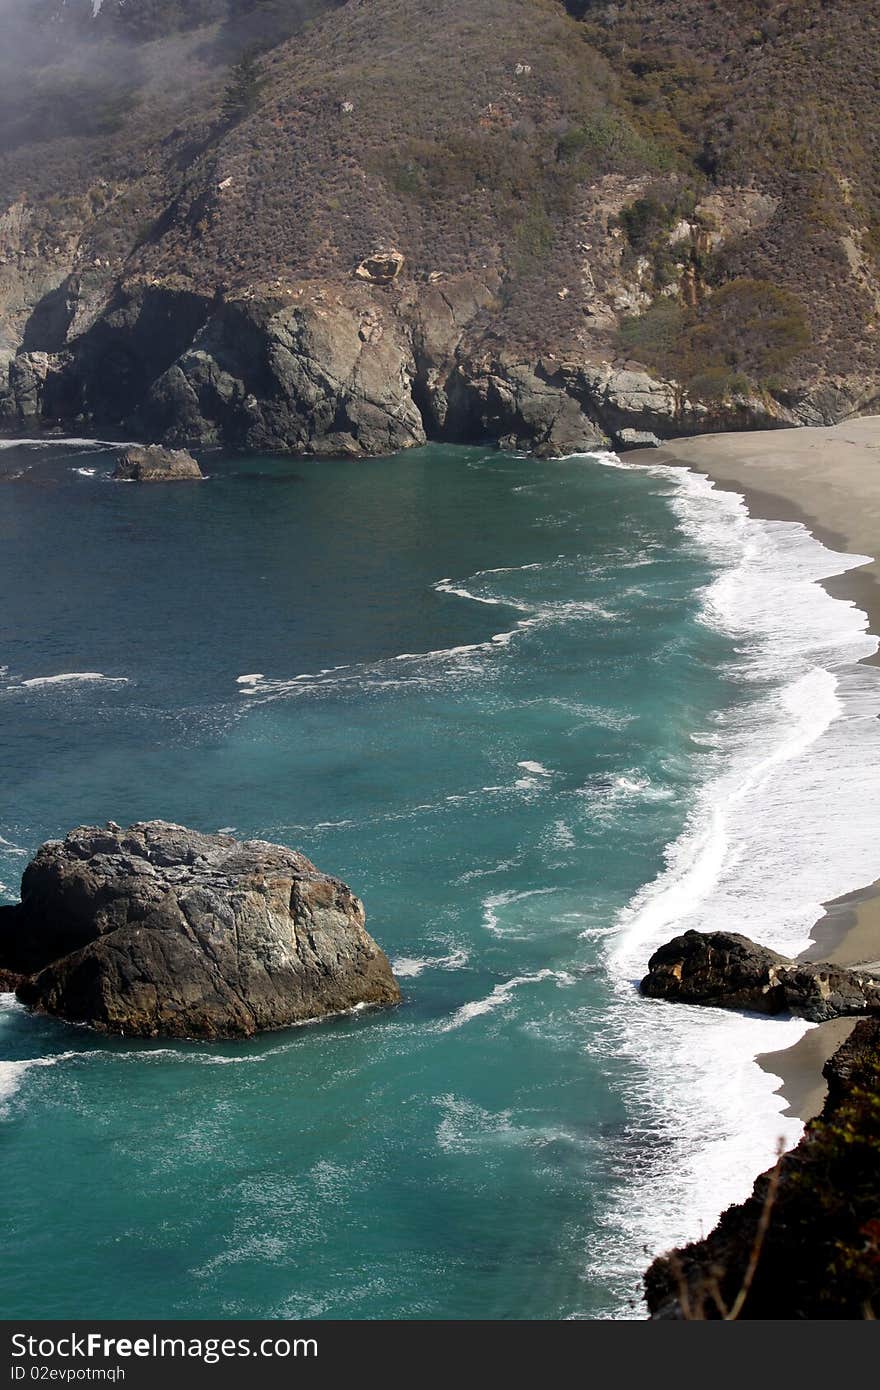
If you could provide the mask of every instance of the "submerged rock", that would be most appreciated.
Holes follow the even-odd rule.
[[[18,998],[36,1010],[115,1034],[203,1038],[243,1037],[368,1005],[397,1004],[401,994],[386,957],[364,928],[364,907],[343,882],[322,873],[299,852],[260,840],[241,842],[228,835],[207,835],[160,820],[129,826],[79,827],[61,841],[46,842],[23,873],[21,905],[0,909],[0,979],[16,984]]]
[[[202,479],[204,475],[194,457],[186,449],[171,449],[156,445],[143,446],[132,446],[119,456],[112,477],[118,480],[145,482]]]
[[[679,1002],[773,1014],[785,1012],[819,1023],[837,1017],[880,1012],[880,979],[870,972],[842,967],[831,963],[802,963],[793,961],[738,934],[722,932],[704,933],[689,931],[665,944],[652,956],[640,988],[645,996]]]

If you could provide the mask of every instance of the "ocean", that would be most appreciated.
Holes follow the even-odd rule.
[[[228,1045],[110,1039],[26,1013],[9,994],[0,998],[0,1130],[9,1213],[0,1305],[5,1318],[640,1318],[640,1277],[652,1255],[703,1232],[802,1131],[754,1055],[791,1045],[810,1025],[642,1001],[635,988],[653,948],[686,928],[737,930],[790,954],[806,947],[821,904],[880,876],[879,671],[858,662],[877,648],[857,607],[829,596],[817,581],[861,562],[829,551],[797,523],[751,520],[741,499],[684,470],[588,456],[546,462],[474,448],[432,447],[353,463],[204,453],[205,483],[146,486],[111,482],[112,450],[83,441],[1,447],[0,901],[13,901],[29,854],[77,824],[161,818],[295,846],[365,899],[368,928],[393,960],[404,1004]]]

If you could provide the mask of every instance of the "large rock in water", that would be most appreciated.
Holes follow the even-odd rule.
[[[818,1023],[841,1016],[855,1016],[880,1010],[880,979],[870,972],[842,967],[828,962],[804,963],[793,961],[738,934],[722,932],[703,933],[689,931],[660,947],[649,960],[648,973],[639,985],[643,995],[672,1001],[773,1014],[786,1012]]]
[[[204,475],[194,457],[186,449],[171,449],[156,445],[143,446],[132,446],[119,456],[112,477],[118,480],[145,482],[204,479]]]
[[[206,835],[160,820],[130,826],[79,827],[61,841],[46,842],[23,873],[21,905],[0,909],[0,971],[8,984],[16,981],[18,997],[34,1009],[115,1034],[203,1038],[243,1037],[368,1005],[397,1004],[401,995],[385,955],[365,930],[363,905],[340,880],[327,876],[297,851],[258,840],[241,842],[228,835]]]

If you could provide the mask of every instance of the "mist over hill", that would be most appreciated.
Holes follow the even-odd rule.
[[[781,423],[834,421],[877,405],[880,296],[880,155],[874,109],[880,71],[880,2],[635,0],[615,4],[552,0],[253,0],[3,0],[0,70],[0,417],[9,431],[56,423],[133,430],[155,437],[323,452],[369,453],[435,438],[486,438],[551,454],[633,430],[656,435]]]

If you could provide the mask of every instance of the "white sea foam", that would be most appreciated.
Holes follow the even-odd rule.
[[[525,1146],[540,1148],[548,1144],[564,1143],[580,1148],[593,1148],[594,1144],[589,1136],[577,1135],[560,1126],[535,1126],[516,1118],[512,1110],[490,1111],[468,1099],[450,1094],[437,1097],[435,1102],[443,1113],[437,1128],[437,1144],[444,1152],[459,1154],[477,1154],[484,1164],[492,1149]]]
[[[456,949],[447,956],[419,958],[401,957],[392,961],[392,969],[395,975],[401,978],[415,978],[427,969],[440,969],[450,971],[460,970],[467,965],[469,958],[468,952],[463,949]]]
[[[236,678],[239,694],[256,703],[289,697],[312,697],[328,694],[387,692],[397,689],[428,689],[483,675],[488,662],[530,630],[590,619],[605,621],[623,621],[620,615],[590,600],[551,600],[529,603],[508,595],[478,593],[461,582],[446,578],[436,582],[433,588],[480,604],[511,608],[525,615],[508,628],[482,641],[421,652],[404,652],[373,662],[347,664],[314,672],[301,673],[291,677],[271,678],[262,673],[244,674]],[[516,569],[541,569],[541,564],[478,572],[483,574],[512,572]]]
[[[535,889],[521,890],[508,890],[486,896],[482,902],[483,914],[482,924],[484,929],[495,935],[513,938],[525,938],[530,935],[525,919],[527,914],[520,905],[528,900],[553,894],[558,891],[554,886]],[[545,924],[542,918],[539,930],[545,930]],[[514,912],[507,912],[512,908]]]
[[[13,1060],[0,1060],[0,1118],[7,1112],[9,1102],[20,1088],[27,1073],[33,1070],[51,1067],[81,1055],[75,1052],[66,1052],[43,1057]]]
[[[499,861],[494,864],[482,864],[461,874],[455,881],[458,884],[464,884],[480,878],[490,877],[500,873],[505,873],[512,869],[516,868],[521,861],[521,856],[517,855],[516,857]],[[494,792],[502,789],[488,787],[481,789],[488,792]]]
[[[111,677],[98,672],[72,672],[43,677],[36,677],[19,681],[17,685],[6,687],[12,689],[18,688],[31,689],[71,683],[95,683],[118,684],[128,683],[128,678],[122,677]]]
[[[507,566],[485,569],[476,572],[474,577],[478,578],[491,575],[507,574],[538,570],[545,568],[544,564],[540,562],[535,562],[516,566]]]
[[[32,1070],[50,1067],[78,1056],[78,1053],[70,1051],[43,1057],[20,1059],[0,1059],[0,1119],[7,1113],[10,1101],[20,1088],[27,1073]],[[0,1021],[25,1012],[24,1008],[12,993],[0,993]]]
[[[708,1231],[726,1206],[747,1196],[756,1174],[772,1163],[778,1141],[790,1147],[802,1132],[800,1121],[783,1116],[778,1080],[756,1066],[755,1055],[791,1045],[811,1026],[801,1021],[747,1017],[639,1000],[634,987],[655,947],[689,928],[735,930],[791,955],[806,948],[823,903],[880,877],[880,671],[858,663],[878,648],[865,617],[853,604],[832,599],[817,581],[864,564],[867,557],[834,554],[799,524],[751,519],[739,495],[717,491],[704,476],[650,464],[647,470],[675,487],[671,498],[685,541],[718,565],[718,575],[704,592],[701,620],[734,639],[740,698],[696,738],[705,778],[684,831],[667,850],[665,870],[626,907],[606,948],[607,967],[617,995],[598,1046],[636,1065],[626,1088],[629,1125],[613,1154],[619,1180],[603,1238],[592,1252],[591,1271],[620,1281],[616,1316],[637,1284],[645,1250],[658,1252]],[[642,467],[609,459],[613,467]]]
[[[548,830],[546,837],[548,847],[551,851],[566,852],[574,849],[577,843],[575,834],[571,826],[564,819],[557,819]]]
[[[344,695],[348,690],[359,695],[368,691],[385,692],[397,689],[426,689],[479,674],[483,670],[486,657],[510,644],[517,634],[530,626],[533,620],[523,619],[512,628],[494,635],[485,641],[419,653],[405,652],[380,661],[340,666],[310,673],[302,673],[290,678],[273,678],[256,674],[238,677],[239,693],[257,703],[292,697],[306,698],[324,695]]]
[[[441,1031],[449,1031],[460,1027],[477,1017],[487,1014],[507,1004],[513,991],[527,985],[539,983],[548,979],[553,979],[560,985],[569,985],[574,983],[574,977],[565,971],[543,969],[529,975],[518,976],[494,987],[491,994],[479,1000],[470,1002],[460,1007],[442,1027]]]
[[[496,577],[551,568],[568,561],[562,554],[554,560],[480,570],[467,579],[440,578],[432,586],[435,592],[451,595],[476,604],[512,609],[523,615],[509,627],[481,641],[420,652],[404,652],[372,662],[346,664],[288,677],[271,677],[263,673],[242,674],[235,679],[241,695],[256,703],[283,698],[313,698],[317,696],[392,692],[397,689],[423,690],[447,686],[482,676],[498,655],[532,630],[589,620],[624,622],[626,617],[588,599],[546,599],[530,602],[517,595],[493,590],[488,582]],[[519,790],[532,790],[532,783],[523,779]]]
[[[17,438],[0,440],[0,450],[5,450],[22,447],[47,449],[61,446],[83,448],[121,448],[135,447],[136,441],[110,441],[95,439],[75,437],[47,437],[41,438]]]
[[[505,606],[524,611],[530,611],[530,606],[515,600],[507,598],[476,594],[468,589],[462,584],[456,584],[450,579],[441,579],[432,586],[435,591],[444,593],[478,603],[495,606]]]

